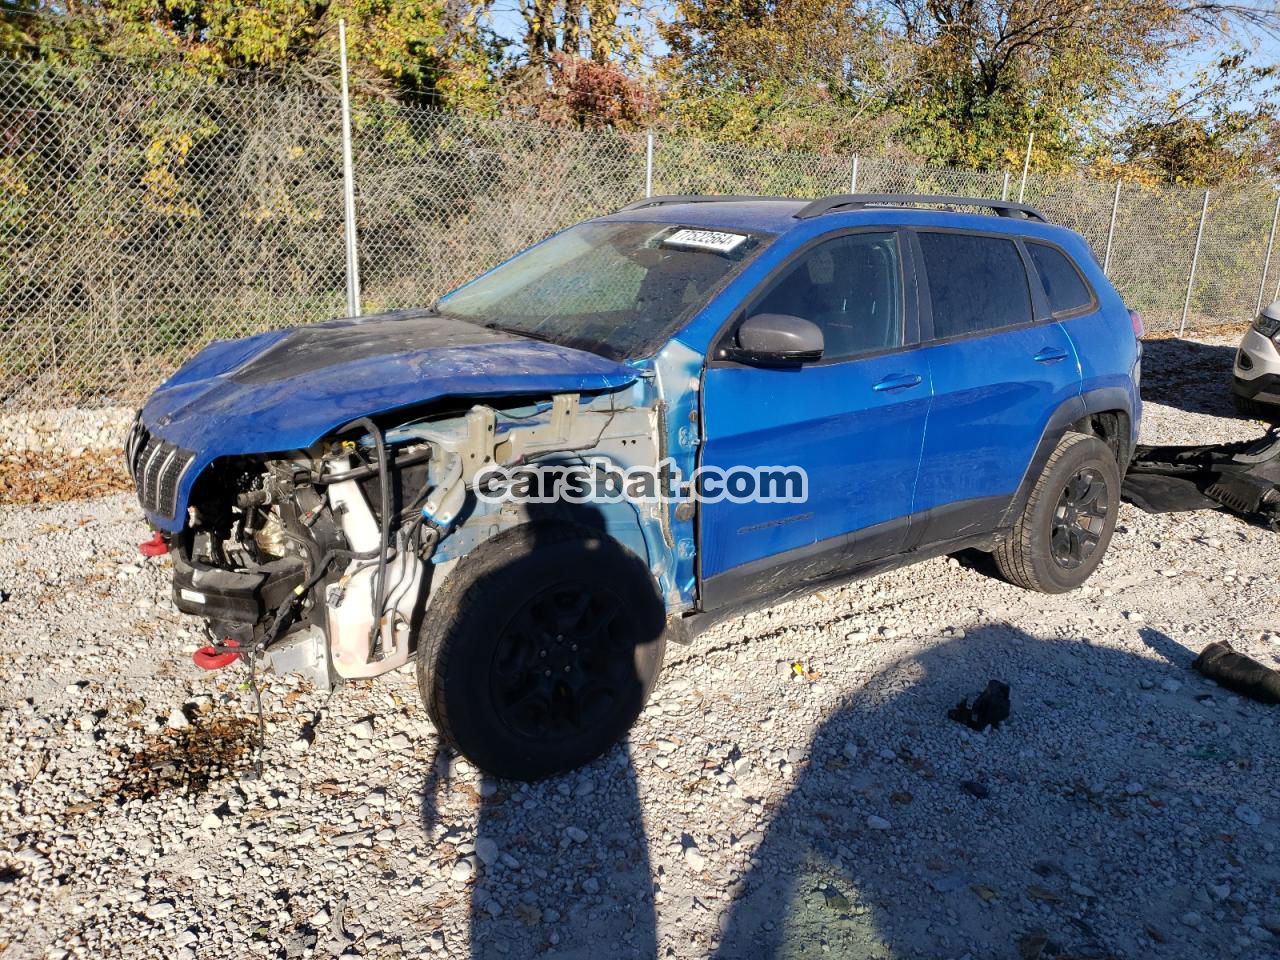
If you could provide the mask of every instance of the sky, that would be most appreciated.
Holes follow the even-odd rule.
[[[1196,73],[1212,63],[1230,48],[1230,44],[1223,42],[1199,50],[1179,59],[1171,67],[1171,80],[1174,87],[1185,87],[1193,81]],[[514,42],[523,35],[524,25],[519,13],[518,0],[497,0],[490,9],[490,24],[497,34]],[[1253,59],[1258,65],[1271,64],[1280,64],[1280,38],[1259,35],[1247,40],[1253,50]],[[669,0],[654,0],[651,8],[661,17],[672,8]],[[654,56],[661,56],[667,50],[660,40],[655,39]]]

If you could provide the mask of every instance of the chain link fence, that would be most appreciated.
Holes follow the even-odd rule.
[[[29,407],[132,403],[207,342],[344,314],[345,268],[340,114],[334,92],[294,85],[215,83],[110,65],[80,71],[0,60],[0,406]],[[661,135],[649,146],[647,135],[573,131],[361,100],[353,106],[354,170],[364,310],[424,304],[555,230],[653,193],[721,193],[814,196],[850,191],[947,193],[1018,199],[1020,176],[915,165],[888,158],[781,153]],[[1258,303],[1280,294],[1280,254],[1269,251],[1278,199],[1270,184],[1244,184],[1203,191],[1107,183],[1081,177],[1032,176],[1025,184],[1025,200],[1086,237],[1122,294],[1155,334],[1250,319]]]

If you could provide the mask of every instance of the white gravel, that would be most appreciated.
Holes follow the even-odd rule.
[[[486,782],[464,761],[440,754],[410,673],[343,687],[329,700],[289,678],[271,681],[265,776],[253,779],[248,756],[236,756],[254,722],[240,667],[205,675],[189,662],[199,630],[168,603],[168,559],[142,561],[134,546],[148,535],[130,496],[4,510],[0,520],[0,871],[0,957],[554,956],[559,957],[925,957],[1273,957],[1280,954],[1280,709],[1240,700],[1188,669],[1196,651],[1224,637],[1263,662],[1280,664],[1276,619],[1280,536],[1220,513],[1148,516],[1126,505],[1107,561],[1085,590],[1057,598],[1022,592],[951,558],[933,561],[724,624],[688,648],[673,648],[654,697],[629,741],[584,770],[534,786]],[[1147,439],[1201,443],[1255,434],[1261,427],[1234,419],[1224,394],[1231,344],[1151,344],[1147,392],[1176,406],[1147,405]],[[945,713],[994,677],[1011,684],[1012,715],[997,733],[973,734]]]
[[[87,450],[108,450],[122,447],[135,410],[125,407],[106,407],[92,410],[57,409],[22,412],[0,411],[0,456],[29,451],[44,451],[54,454],[76,455]]]

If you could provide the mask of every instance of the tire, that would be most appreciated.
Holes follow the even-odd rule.
[[[417,673],[421,699],[445,742],[492,776],[530,781],[575,769],[605,752],[630,728],[646,702],[657,677],[665,649],[665,609],[647,564],[617,542],[597,532],[572,526],[530,525],[507,531],[482,544],[458,564],[427,608],[417,650]]]
[[[1081,586],[1098,566],[1112,538],[1119,506],[1121,478],[1113,453],[1102,440],[1083,434],[1067,433],[1050,456],[1009,538],[997,547],[993,555],[1002,577],[1014,585],[1044,593],[1063,593]],[[1078,526],[1071,522],[1079,517]]]

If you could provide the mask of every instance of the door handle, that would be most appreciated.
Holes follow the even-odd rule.
[[[922,381],[922,376],[913,374],[900,374],[887,376],[873,385],[873,391],[886,391],[906,389],[919,385]]]
[[[1043,347],[1033,358],[1036,362],[1043,363],[1053,363],[1061,360],[1067,357],[1066,351],[1055,347]]]

